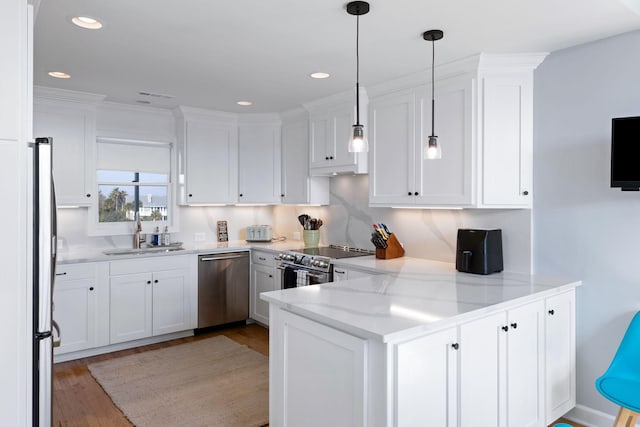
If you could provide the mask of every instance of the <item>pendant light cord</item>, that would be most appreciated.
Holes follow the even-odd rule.
[[[435,119],[434,121],[435,114],[434,87],[435,87],[434,76],[434,72],[435,64],[434,66],[435,58],[435,40],[432,40],[432,118],[431,116],[432,122],[432,131],[431,136],[435,136],[434,127]]]
[[[357,22],[356,43],[356,125],[360,125],[359,118],[359,14],[356,17]]]

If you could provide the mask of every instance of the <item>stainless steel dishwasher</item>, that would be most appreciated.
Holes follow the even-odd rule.
[[[198,328],[204,328],[249,319],[249,252],[234,252],[227,253],[202,255],[198,256]]]

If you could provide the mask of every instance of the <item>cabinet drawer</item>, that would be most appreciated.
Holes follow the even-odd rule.
[[[172,256],[150,257],[112,261],[110,263],[110,275],[112,276],[116,275],[133,274],[149,272],[171,270],[176,269],[189,268],[189,261],[192,256],[190,255],[170,255]]]
[[[68,281],[82,279],[94,278],[96,273],[96,263],[79,263],[77,264],[56,264],[55,278],[56,282]]]
[[[270,267],[274,267],[275,269],[276,263],[276,259],[277,255],[273,252],[261,251],[251,251],[251,260],[252,264],[257,264],[264,265]]]

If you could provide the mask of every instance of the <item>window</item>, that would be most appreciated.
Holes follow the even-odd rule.
[[[132,234],[137,212],[143,224],[143,232],[151,232],[157,226],[171,226],[175,221],[173,217],[175,212],[172,205],[171,158],[171,144],[159,142],[115,139],[111,138],[97,138],[95,181],[99,195],[90,211],[90,227],[92,235]]]
[[[137,211],[142,221],[168,221],[168,214],[169,174],[120,171],[97,170],[98,194],[98,223],[135,221]]]

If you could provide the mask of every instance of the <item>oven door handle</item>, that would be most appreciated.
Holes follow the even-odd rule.
[[[321,274],[307,273],[307,276],[314,278],[322,279],[325,278],[325,274]]]

